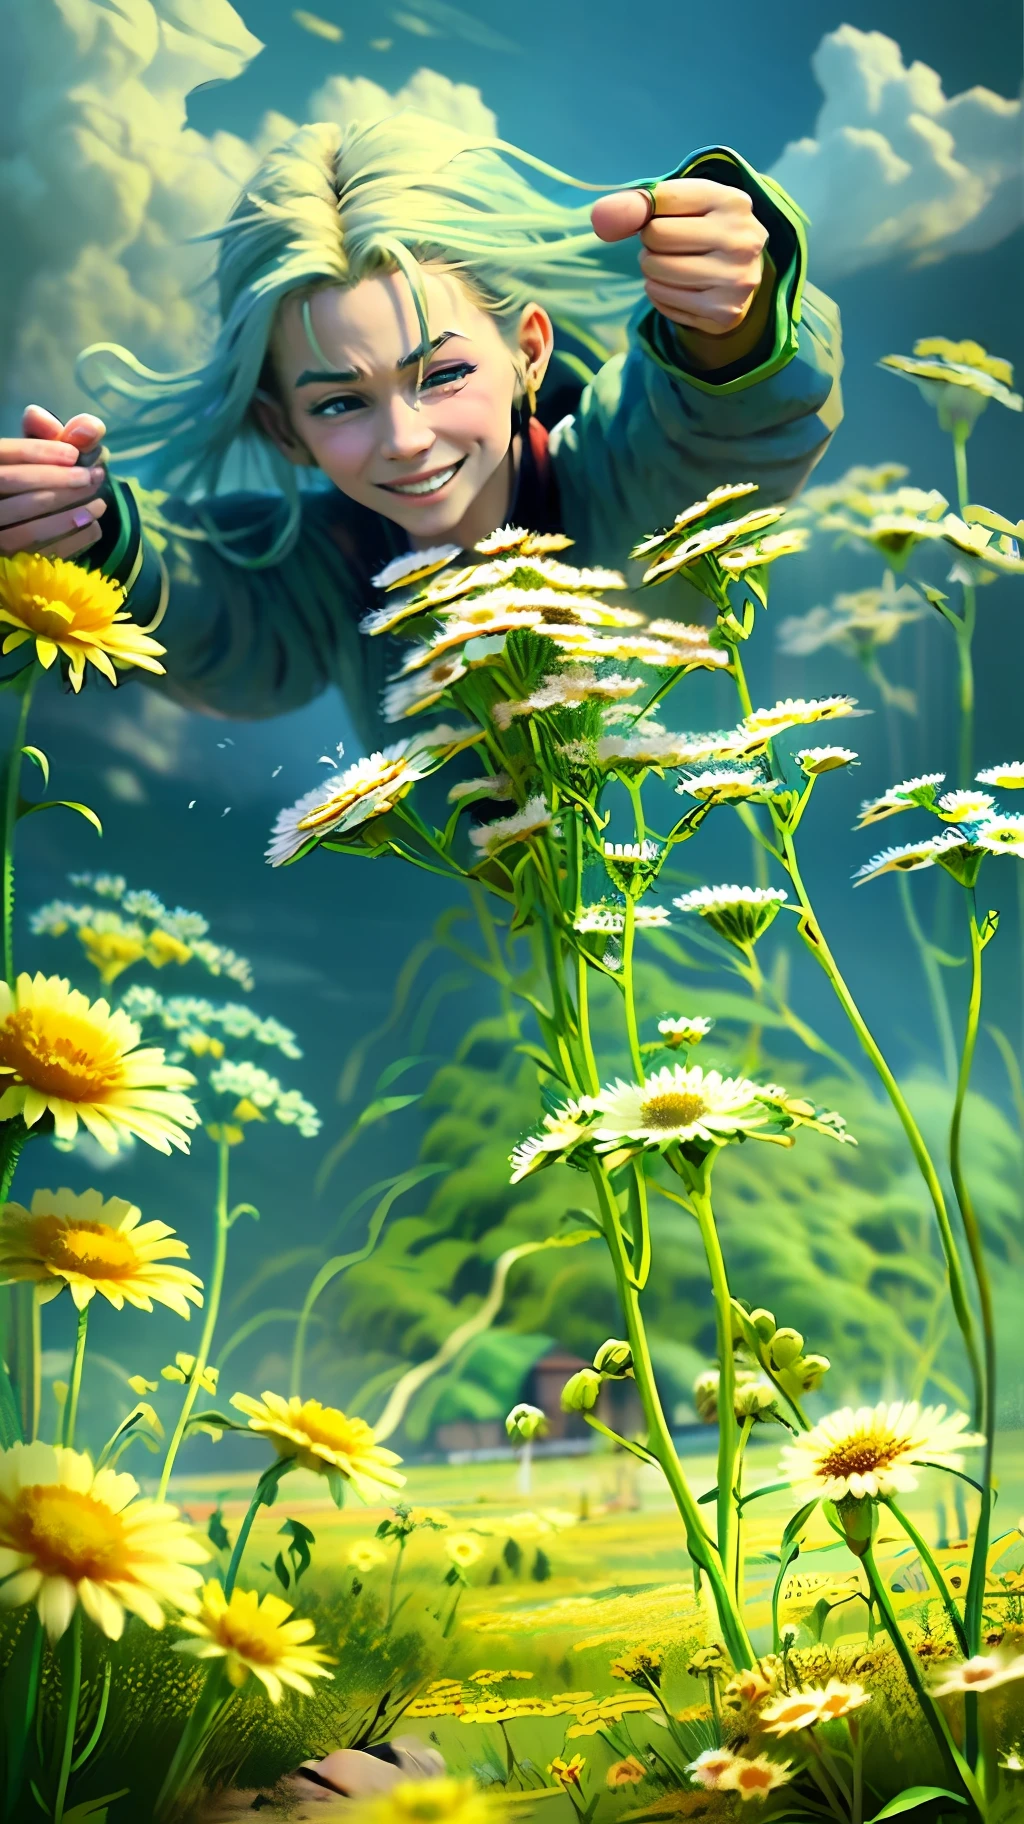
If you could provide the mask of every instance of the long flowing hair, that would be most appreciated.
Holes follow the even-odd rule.
[[[283,297],[400,270],[408,281],[426,340],[422,267],[439,267],[463,280],[512,345],[520,311],[534,297],[545,304],[560,334],[560,362],[586,376],[610,351],[641,291],[633,260],[595,238],[589,224],[589,203],[567,204],[536,186],[536,176],[561,189],[596,190],[499,139],[476,138],[410,111],[378,122],[306,125],[264,158],[222,227],[201,238],[217,244],[216,287],[220,327],[208,359],[182,372],[156,373],[119,345],[98,342],[82,352],[78,369],[87,392],[112,421],[108,447],[118,466],[148,483],[200,501],[222,490],[240,455],[255,459],[263,484],[286,503],[288,512],[257,559],[238,551],[239,532],[222,532],[199,512],[206,535],[228,559],[246,565],[277,562],[295,541],[300,517],[300,474],[257,429],[251,407],[265,371],[275,314]]]

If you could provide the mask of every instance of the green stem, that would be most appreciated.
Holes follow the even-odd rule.
[[[63,1440],[66,1448],[73,1448],[87,1336],[89,1313],[89,1307],[87,1303],[78,1313],[76,1337],[65,1415]]]
[[[210,1669],[194,1706],[187,1718],[154,1807],[154,1819],[162,1822],[169,1814],[174,1803],[195,1771],[209,1739],[234,1697],[234,1691],[223,1694],[223,1676],[220,1664],[215,1662]]]
[[[905,872],[900,872],[897,877],[899,895],[909,933],[920,957],[942,1054],[943,1073],[947,1083],[952,1084],[956,1075],[956,1051],[949,1006],[941,971],[933,946],[920,924],[913,901],[911,884]]]
[[[849,1021],[883,1085],[899,1119],[929,1193],[934,1208],[947,1269],[954,1310],[964,1343],[974,1384],[976,1412],[980,1418],[983,1402],[983,1371],[962,1266],[939,1177],[926,1144],[897,1081],[857,1005],[843,977],[818,924],[799,869],[796,853],[789,833],[782,827],[779,832],[783,846],[786,868],[793,883],[803,914],[800,923],[800,934],[826,974]]]
[[[157,1493],[157,1501],[165,1501],[172,1471],[200,1386],[202,1376],[209,1359],[223,1289],[229,1224],[228,1214],[229,1150],[227,1142],[222,1139],[218,1142],[218,1167],[214,1217],[214,1249],[210,1280],[207,1290],[204,1324],[196,1359],[175,1428],[165,1457]]]
[[[293,1466],[290,1458],[280,1458],[261,1475],[235,1541],[224,1582],[224,1597],[229,1603],[234,1589],[247,1541],[258,1511],[263,1506],[273,1506],[280,1478]]]
[[[71,1636],[70,1647],[71,1670],[66,1690],[62,1690],[62,1712],[64,1719],[64,1734],[52,1824],[62,1824],[72,1761],[82,1681],[82,1610],[77,1603],[70,1627]]]
[[[20,688],[20,705],[15,735],[8,757],[4,782],[3,814],[4,818],[1,892],[2,899],[4,971],[8,986],[13,990],[15,986],[14,943],[13,925],[15,899],[14,892],[14,844],[18,810],[22,752],[38,667],[33,665],[25,682]]]
[[[733,1498],[735,1509],[736,1542],[735,1551],[735,1572],[734,1585],[737,1603],[742,1612],[744,1597],[744,1575],[742,1481],[744,1455],[754,1422],[753,1414],[744,1419],[737,1445],[734,1469]]]
[[[996,1341],[993,1302],[980,1227],[965,1176],[962,1157],[962,1126],[980,1019],[982,992],[982,937],[973,907],[969,917],[972,971],[968,1011],[949,1140],[950,1173],[963,1224],[976,1285],[983,1338],[985,1376],[984,1399],[980,1428],[985,1436],[980,1510],[972,1554],[964,1617],[968,1652],[975,1655],[980,1650],[991,1515],[996,1416]]]
[[[970,786],[973,769],[973,739],[975,700],[972,649],[976,618],[976,588],[966,582],[963,586],[963,611],[955,625],[957,646],[959,711],[960,717],[958,767],[958,783],[963,788]],[[971,427],[964,421],[956,421],[953,428],[952,437],[959,514],[963,517],[969,500],[967,457],[967,442]]]
[[[740,1613],[726,1579],[720,1555],[706,1532],[700,1509],[679,1462],[657,1388],[638,1292],[633,1284],[612,1190],[603,1164],[591,1158],[590,1169],[600,1207],[633,1360],[635,1382],[644,1411],[649,1449],[660,1465],[684,1525],[688,1552],[694,1565],[708,1577],[726,1646],[737,1670],[754,1665],[755,1656]]]
[[[385,1625],[385,1629],[390,1628],[394,1616],[397,1588],[402,1568],[407,1539],[406,1534],[399,1534],[395,1561],[390,1579],[387,1614]]]
[[[965,1658],[970,1656],[972,1651],[968,1643],[962,1620],[953,1598],[940,1569],[926,1541],[910,1519],[890,1497],[886,1499],[885,1503],[916,1548],[926,1569],[929,1573],[941,1598],[959,1648]]]
[[[923,1715],[933,1734],[949,1777],[960,1781],[984,1816],[983,1802],[973,1773],[954,1743],[942,1712],[923,1681],[917,1661],[902,1634],[886,1588],[869,1545],[862,1558],[872,1596],[879,1610],[881,1621],[889,1635]]]
[[[640,1046],[635,1003],[633,975],[633,955],[635,931],[635,904],[632,897],[627,895],[624,918],[623,949],[622,969],[626,1025],[632,1068],[637,1082],[642,1085],[645,1079],[645,1073]]]
[[[735,1583],[734,1518],[734,1486],[738,1439],[735,1412],[735,1362],[732,1334],[732,1306],[725,1265],[710,1196],[710,1182],[714,1153],[707,1155],[703,1166],[689,1188],[710,1275],[716,1312],[717,1346],[719,1365],[718,1411],[717,1500],[717,1538],[718,1550],[726,1578]]]
[[[859,1719],[855,1714],[847,1718],[852,1744],[852,1789],[851,1824],[862,1824],[864,1787],[863,1770],[863,1737]]]
[[[41,1362],[42,1348],[41,1301],[38,1287],[32,1287],[31,1338],[31,1405],[29,1435],[30,1442],[38,1439],[41,1414],[41,1391],[42,1379]]]

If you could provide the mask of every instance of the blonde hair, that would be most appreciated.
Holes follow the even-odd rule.
[[[263,481],[288,502],[287,522],[258,559],[231,551],[240,534],[221,533],[207,520],[206,534],[229,559],[247,565],[277,562],[294,541],[299,525],[299,476],[293,466],[255,429],[250,409],[264,370],[276,313],[283,297],[331,285],[350,286],[371,275],[402,270],[410,285],[425,342],[427,335],[421,268],[437,265],[461,280],[510,339],[523,306],[534,298],[544,303],[559,330],[600,362],[610,350],[604,337],[619,331],[640,293],[633,263],[596,239],[589,226],[589,205],[560,202],[537,187],[533,173],[562,188],[594,189],[498,139],[474,138],[436,121],[406,111],[378,122],[307,125],[264,158],[223,227],[202,238],[218,243],[216,278],[220,328],[208,360],[177,373],[155,373],[118,345],[101,343],[83,350],[78,367],[85,388],[113,420],[109,444],[114,459],[133,463],[148,483],[198,497],[217,494],[232,453],[258,455]],[[591,369],[570,352],[561,351],[560,360],[588,378]]]

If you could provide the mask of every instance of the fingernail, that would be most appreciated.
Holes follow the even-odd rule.
[[[89,475],[90,479],[94,485],[99,485],[105,479],[105,472],[103,467],[100,465],[94,467],[89,470]]]
[[[70,471],[65,485],[71,485],[82,486],[92,484],[91,472],[75,465]]]
[[[92,523],[94,516],[87,508],[82,508],[74,512],[72,516],[73,524],[79,528],[84,528]]]

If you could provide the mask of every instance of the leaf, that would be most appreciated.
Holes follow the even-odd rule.
[[[277,1553],[274,1561],[273,1570],[284,1590],[288,1591],[290,1587],[290,1575],[281,1552]]]
[[[952,1793],[947,1790],[926,1786],[917,1786],[907,1789],[886,1804],[872,1819],[868,1820],[868,1824],[881,1824],[882,1820],[914,1810],[928,1803],[940,1800],[965,1805],[969,1802],[964,1795]]]
[[[216,1550],[221,1551],[231,1551],[231,1540],[224,1523],[222,1508],[218,1506],[210,1515],[207,1528],[207,1535]]]
[[[279,1534],[288,1537],[291,1542],[287,1549],[292,1566],[292,1575],[296,1585],[311,1565],[311,1547],[315,1542],[315,1534],[299,1520],[288,1518],[279,1530]]]
[[[932,586],[920,582],[915,585],[932,606],[938,609],[944,609],[948,604],[949,598],[940,590]]]
[[[42,750],[32,745],[24,745],[21,750],[22,754],[32,760],[39,768],[43,775],[44,782],[48,787],[50,772],[48,757]]]
[[[541,1069],[549,1075],[554,1076],[560,1082],[565,1084],[565,1077],[556,1068],[549,1058],[540,1047],[527,1042],[521,1042],[513,1047],[515,1052],[529,1058]]]
[[[19,695],[23,694],[35,669],[35,657],[31,661],[16,671],[0,679],[0,690],[13,690]]]
[[[97,814],[89,807],[77,801],[63,800],[46,800],[35,802],[19,799],[17,814],[19,819],[39,811],[54,808],[68,808],[83,816],[96,830],[99,835],[103,835],[102,824]]]
[[[379,1097],[372,1102],[361,1112],[356,1125],[361,1129],[373,1124],[389,1115],[415,1103],[421,1099],[422,1091],[418,1093]]]
[[[63,1816],[64,1824],[106,1824],[108,1806],[131,1792],[129,1787],[118,1791],[89,1800],[64,1811]]]
[[[210,1431],[232,1430],[242,1432],[248,1432],[248,1426],[214,1409],[210,1409],[191,1414],[187,1423],[186,1430],[193,1428],[200,1428]]]
[[[431,1054],[416,1054],[393,1061],[382,1071],[375,1085],[375,1094],[379,1095],[408,1070],[420,1063],[431,1061]]]

